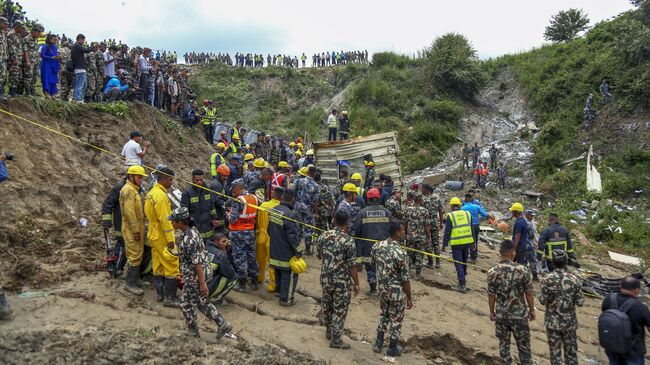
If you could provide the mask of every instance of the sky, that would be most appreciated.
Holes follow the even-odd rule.
[[[553,14],[571,8],[582,8],[589,16],[591,25],[633,8],[627,0],[466,0],[462,1],[410,0],[329,0],[323,1],[267,0],[229,1],[213,0],[59,0],[55,2],[40,0],[21,0],[29,18],[38,18],[48,31],[73,37],[80,33],[85,34],[88,41],[116,38],[131,45],[147,46],[153,49],[176,50],[180,55],[188,51],[263,53],[296,55],[304,52],[308,55],[329,50],[367,50],[371,53],[382,51],[393,51],[404,54],[412,54],[430,45],[435,38],[449,32],[461,33],[470,40],[481,58],[486,58],[529,50],[544,43],[543,32]]]

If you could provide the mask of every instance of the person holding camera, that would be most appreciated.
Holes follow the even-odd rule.
[[[6,160],[13,160],[13,154],[9,152],[2,152],[2,154],[0,154],[0,183],[1,183],[5,181],[9,178],[9,173],[5,163]]]

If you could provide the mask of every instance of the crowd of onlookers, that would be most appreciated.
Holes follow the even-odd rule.
[[[263,54],[243,53],[237,52],[233,57],[228,53],[190,52],[183,55],[186,64],[209,64],[215,62],[220,62],[230,66],[249,67],[281,66],[293,68],[308,67],[308,61],[310,58],[304,52],[299,56],[293,56],[280,54],[274,55],[269,54],[265,57]],[[311,67],[323,67],[341,65],[348,63],[368,63],[368,51],[366,51],[330,52],[315,53],[311,57]]]

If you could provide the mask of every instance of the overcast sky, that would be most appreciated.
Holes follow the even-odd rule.
[[[321,1],[267,0],[231,1],[187,0],[58,0],[54,2],[41,0],[21,0],[29,18],[38,18],[47,30],[72,36],[80,32],[85,34],[88,40],[115,38],[132,45],[148,46],[154,49],[173,49],[181,54],[187,51],[276,53],[295,54],[331,50],[367,50],[373,52],[388,50],[410,54],[430,44],[436,37],[448,32],[458,32],[468,37],[482,58],[523,51],[543,44],[543,32],[552,14],[574,7],[583,9],[591,20],[591,25],[632,8],[628,0],[466,0],[462,1],[408,0],[329,0]]]

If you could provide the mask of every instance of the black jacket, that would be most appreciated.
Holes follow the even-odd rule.
[[[214,228],[211,221],[218,218],[215,206],[215,198],[214,194],[206,190],[198,188],[194,186],[190,186],[182,195],[181,200],[181,206],[188,208],[190,215],[193,219],[198,230],[202,235],[209,232],[213,232]]]
[[[84,48],[81,44],[75,43],[71,49],[71,58],[73,65],[73,69],[82,69],[86,70],[87,66],[86,65],[85,54],[93,51],[89,48]]]
[[[111,221],[114,229],[116,237],[121,237],[121,210],[119,200],[120,192],[124,185],[127,182],[123,179],[117,183],[109,193],[102,205],[101,209],[102,217],[102,225],[109,226]]]
[[[293,211],[293,207],[286,202],[282,202],[281,204],[274,208],[269,216],[268,232],[270,239],[270,263],[273,267],[290,270],[289,262],[292,257],[298,255],[302,255],[302,246],[300,243],[300,230],[297,224],[293,221],[287,219],[283,219],[281,216],[295,219],[295,215]]]
[[[627,355],[637,354],[638,355],[643,355],[646,353],[645,336],[645,328],[650,328],[650,312],[647,306],[638,300],[624,293],[617,293],[616,301],[619,308],[628,300],[634,300],[636,303],[626,312],[631,322],[631,331],[633,336],[638,336],[633,347]],[[613,308],[612,302],[609,294],[604,300],[601,307],[602,311]]]
[[[262,179],[260,174],[256,174],[252,176],[250,183],[246,186],[248,192],[257,196],[257,198],[263,201],[268,201],[270,198],[269,193],[270,195],[270,185],[263,180]],[[258,194],[258,190],[264,190],[260,191]]]
[[[385,240],[389,237],[388,229],[391,212],[381,205],[375,204],[362,209],[357,215],[352,230],[359,237],[380,241]],[[357,255],[363,262],[370,262],[371,250],[373,243],[369,241],[356,239]],[[367,261],[363,258],[369,259]]]
[[[228,258],[228,255],[220,249],[210,241],[206,241],[206,250],[214,256],[211,262],[213,270],[213,282],[215,278],[225,277],[229,280],[236,280],[236,273],[233,267]],[[211,292],[213,290],[211,287]],[[215,281],[218,282],[218,279]]]

